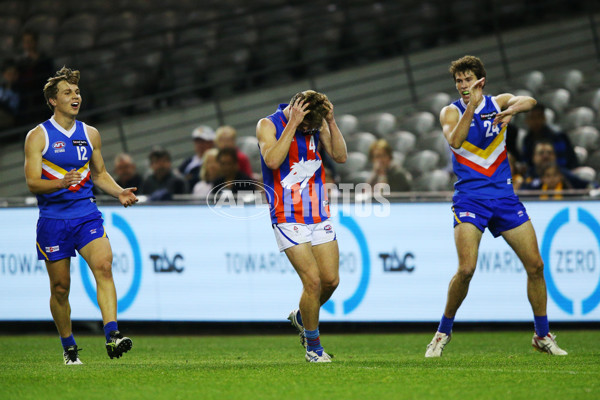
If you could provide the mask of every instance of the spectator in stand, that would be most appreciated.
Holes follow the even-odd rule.
[[[236,143],[237,135],[237,131],[232,126],[226,125],[218,128],[216,132],[216,136],[215,143],[216,148],[220,150],[227,148],[231,148],[236,150],[237,154],[238,166],[239,171],[250,177],[252,176],[252,171],[250,162],[248,156],[238,149]]]
[[[254,191],[256,187],[251,177],[239,170],[239,161],[237,158],[237,150],[233,148],[227,147],[218,151],[217,160],[219,164],[220,172],[220,177],[213,182],[213,187],[215,188],[219,187],[218,191],[228,190],[235,194],[239,191]]]
[[[393,151],[388,142],[384,139],[379,139],[371,144],[369,151],[369,160],[372,165],[372,173],[368,183],[372,186],[378,183],[385,183],[389,184],[391,192],[403,192],[411,190],[410,175],[404,170],[393,162]]]
[[[156,146],[149,155],[150,165],[152,173],[146,177],[142,185],[141,193],[150,196],[150,200],[170,200],[174,194],[186,194],[188,191],[186,182],[177,171],[172,169],[172,165],[170,153],[166,150]]]
[[[555,151],[557,164],[562,168],[574,169],[579,165],[572,145],[566,133],[554,130],[547,123],[545,113],[545,107],[538,102],[526,115],[525,121],[528,127],[527,133],[524,139],[522,153],[523,160],[529,168],[533,166],[534,149],[537,142],[543,140],[550,141],[553,145]]]
[[[217,157],[219,151],[215,148],[207,150],[204,154],[199,176],[201,180],[194,185],[192,193],[193,193],[194,197],[202,198],[206,198],[213,187],[213,182],[220,177],[220,166]]]
[[[7,59],[2,64],[2,75],[0,83],[0,130],[10,128],[16,126],[20,113],[21,97],[21,93],[19,89],[18,80],[19,75],[16,62],[11,59]]]
[[[581,179],[565,168],[558,165],[555,150],[552,142],[548,140],[540,140],[535,146],[533,156],[533,166],[529,168],[525,176],[521,189],[526,190],[541,190],[543,184],[542,177],[547,168],[558,166],[560,172],[564,177],[568,183],[568,187],[578,189],[584,189],[591,185],[590,183]]]
[[[206,151],[214,147],[215,133],[213,129],[206,125],[200,125],[192,131],[192,136],[194,147],[194,155],[185,160],[179,167],[178,170],[185,179],[189,188],[194,188],[195,184],[199,181],[199,175],[203,160],[203,156]]]
[[[28,30],[23,33],[21,38],[22,42],[23,53],[17,60],[19,75],[19,84],[23,92],[22,104],[23,116],[23,123],[38,123],[48,118],[48,110],[40,100],[42,99],[42,94],[38,88],[45,86],[47,77],[54,75],[54,64],[53,60],[38,49],[38,33],[33,31]]]
[[[126,153],[119,153],[114,160],[114,174],[116,182],[123,187],[132,187],[141,188],[143,180],[142,176],[137,171],[136,166],[131,156]]]
[[[552,196],[553,199],[558,200],[562,199],[563,197],[561,193],[564,189],[572,189],[570,183],[561,172],[559,167],[557,165],[553,165],[545,169],[545,170],[541,178],[542,185],[540,189],[545,192],[551,191],[556,192]],[[539,199],[546,200],[550,198],[548,194],[541,194]]]

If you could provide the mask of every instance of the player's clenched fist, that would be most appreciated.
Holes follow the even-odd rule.
[[[73,169],[68,172],[67,172],[62,180],[62,185],[60,185],[64,188],[68,188],[70,186],[78,184],[81,180],[81,175],[77,170]]]

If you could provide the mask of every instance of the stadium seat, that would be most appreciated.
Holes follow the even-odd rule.
[[[397,123],[396,118],[393,114],[385,112],[368,115],[360,119],[360,124],[362,128],[370,132],[372,132],[379,137],[383,137],[393,132],[396,128]]]
[[[355,185],[356,185],[369,182],[369,180],[371,176],[371,171],[363,170],[351,173],[344,179],[344,183],[351,183]]]
[[[529,72],[524,75],[518,80],[520,84],[532,93],[537,94],[543,89],[545,81],[545,77],[544,73],[540,71],[535,70]]]
[[[360,152],[364,154],[368,155],[369,149],[372,143],[373,143],[377,140],[376,136],[368,132],[358,132],[346,138],[347,147],[348,151],[355,152]]]
[[[580,106],[582,107],[577,107],[571,110],[567,113],[563,124],[561,124],[564,129],[569,130],[577,128],[584,126],[593,125],[595,117],[594,111],[588,107]]]
[[[585,148],[588,152],[588,154],[600,148],[600,134],[598,129],[594,127],[590,126],[584,126],[575,129],[569,132],[569,136],[573,145],[578,146]]]
[[[551,90],[543,94],[541,97],[542,102],[559,114],[559,115],[563,113],[568,106],[570,102],[571,95],[570,95],[569,91],[563,88],[559,88],[557,89]]]
[[[70,33],[73,37],[73,30],[74,28],[80,31],[92,32],[96,32],[98,25],[98,20],[97,16],[89,13],[79,13],[71,16],[61,21],[59,28],[59,34]]]
[[[121,30],[124,26],[129,30],[136,31],[139,21],[139,17],[131,11],[123,11],[109,14],[106,18],[101,18],[98,22],[98,31],[102,32],[116,30]]]
[[[237,138],[237,144],[238,148],[250,158],[254,156],[258,156],[260,154],[260,150],[258,144],[258,139],[254,136],[242,136]]]
[[[437,168],[440,160],[440,156],[432,150],[422,150],[409,157],[405,164],[408,170],[415,176],[419,176],[424,173],[432,171]]]
[[[564,88],[568,90],[571,94],[575,94],[579,92],[582,86],[584,81],[584,75],[580,70],[574,69],[564,71],[559,71],[549,75],[548,80],[550,86],[560,88]]]
[[[586,162],[587,166],[588,166],[594,169],[598,173],[600,173],[600,150],[596,150],[596,151],[592,153],[590,152]]]
[[[336,117],[336,121],[340,130],[345,137],[347,137],[357,132],[359,126],[357,117],[351,114],[344,114]]]
[[[346,178],[352,174],[365,169],[368,162],[368,159],[366,155],[360,152],[349,152],[345,163],[336,165],[339,173],[343,179]]]
[[[94,32],[81,31],[74,35],[70,32],[65,32],[59,35],[56,41],[56,46],[62,50],[69,52],[75,52],[87,49],[91,49],[94,43]]]
[[[582,166],[576,168],[572,170],[572,173],[578,177],[579,178],[590,183],[595,182],[597,174],[595,170],[591,167],[587,166]]]
[[[432,113],[428,112],[417,112],[409,117],[400,124],[401,128],[408,131],[413,132],[418,135],[422,135],[429,132],[434,128],[437,121],[436,117]]]
[[[23,25],[23,31],[27,31],[30,30],[36,32],[41,32],[55,34],[57,31],[59,24],[59,20],[56,16],[45,14],[39,14],[30,17]]]
[[[588,156],[588,152],[584,147],[578,146],[574,146],[574,152],[576,156],[579,165],[585,165]]]
[[[451,103],[452,97],[447,93],[442,92],[438,92],[425,97],[419,102],[420,107],[425,110],[432,113],[435,117],[439,115],[443,107],[444,107]]]
[[[402,153],[406,155],[410,154],[415,148],[417,143],[416,137],[413,133],[406,131],[397,131],[387,137],[388,142],[394,150]]]
[[[418,191],[447,191],[452,189],[450,175],[447,171],[439,169],[435,169],[435,170],[423,173],[422,175],[413,181],[413,190]]]

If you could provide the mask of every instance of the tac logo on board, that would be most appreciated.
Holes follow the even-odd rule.
[[[567,314],[584,316],[595,310],[600,305],[600,225],[597,219],[586,209],[579,207],[561,209],[551,220],[544,234],[541,250],[545,266],[544,271],[548,293],[553,301]]]

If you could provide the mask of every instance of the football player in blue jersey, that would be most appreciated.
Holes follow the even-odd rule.
[[[70,289],[70,257],[74,257],[76,249],[87,262],[97,284],[97,299],[102,315],[106,340],[105,345],[110,358],[117,358],[132,348],[132,341],[119,332],[117,324],[117,296],[112,274],[112,254],[111,247],[103,226],[103,219],[96,205],[92,190],[94,184],[107,193],[118,199],[125,208],[139,201],[134,193],[136,188],[121,188],[107,172],[101,153],[101,140],[98,130],[75,119],[83,102],[78,85],[80,72],[63,67],[44,86],[44,96],[54,116],[28,132],[25,143],[25,175],[29,190],[36,195],[40,212],[37,227],[36,245],[39,259],[45,261],[50,281],[51,294],[50,307],[63,347],[64,363],[68,365],[81,364],[78,354],[79,349],[73,336],[70,315],[71,310],[68,298]]]
[[[529,96],[515,96],[509,93],[492,96],[482,95],[487,73],[481,60],[472,56],[465,56],[451,63],[450,71],[460,98],[440,111],[440,122],[452,153],[453,168],[457,178],[453,200],[454,237],[458,255],[458,270],[450,282],[445,310],[437,331],[427,348],[425,357],[440,357],[445,346],[450,340],[455,314],[467,294],[470,281],[476,268],[480,241],[486,227],[495,237],[502,236],[515,252],[523,264],[527,275],[527,295],[533,311],[535,331],[531,342],[535,349],[554,355],[567,355],[556,343],[555,336],[550,333],[546,311],[547,297],[543,261],[539,251],[535,231],[524,207],[514,192],[506,145],[506,127],[513,115],[530,110],[537,102]]]

